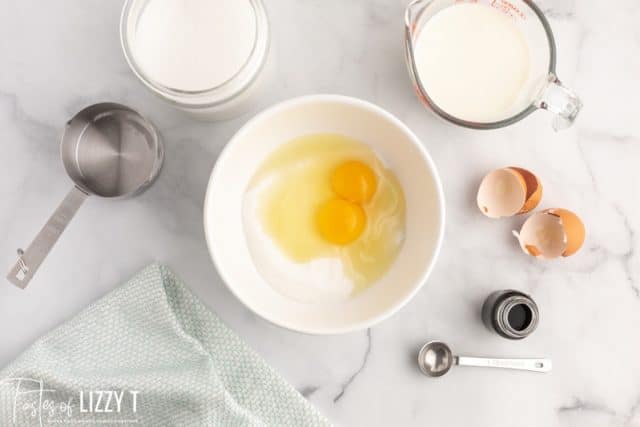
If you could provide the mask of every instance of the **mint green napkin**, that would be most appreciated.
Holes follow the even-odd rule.
[[[0,371],[0,426],[13,425],[17,426],[75,424],[167,426],[318,426],[331,425],[322,415],[262,359],[250,349],[211,312],[164,266],[151,265],[127,283],[87,308],[72,320],[44,336],[9,366]]]

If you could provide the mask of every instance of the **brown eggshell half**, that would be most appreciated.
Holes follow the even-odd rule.
[[[522,175],[516,171],[508,168],[494,170],[485,176],[480,185],[477,196],[477,204],[482,213],[488,217],[493,218],[497,218],[513,216],[521,211],[526,201],[527,191],[526,182]]]
[[[519,233],[513,232],[518,239],[523,250],[528,254],[535,257],[550,259],[562,256],[567,257],[576,253],[584,242],[586,233],[584,225],[577,215],[565,209],[550,209],[534,214],[525,221]]]
[[[551,259],[562,256],[567,248],[567,237],[563,223],[559,216],[544,211],[535,213],[526,220],[519,233],[514,231],[514,235],[518,238],[520,245],[524,252],[532,256],[540,258]]]
[[[567,244],[562,256],[567,257],[576,253],[582,246],[585,240],[586,232],[584,224],[576,214],[566,209],[548,209],[547,211],[549,214],[558,216],[561,220],[567,237]]]
[[[528,213],[538,206],[541,200],[543,192],[543,187],[538,177],[531,172],[525,169],[517,167],[508,167],[512,170],[519,174],[524,180],[526,188],[526,200],[522,208],[518,213],[521,214]]]

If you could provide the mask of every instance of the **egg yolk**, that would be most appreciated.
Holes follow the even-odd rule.
[[[363,209],[360,205],[341,199],[336,198],[329,200],[321,205],[318,210],[316,216],[316,221],[319,233],[328,242],[339,245],[345,245],[350,243],[357,239],[363,232],[366,224],[366,215]]]
[[[334,192],[343,198],[352,202],[361,203],[371,200],[376,191],[377,184],[377,180],[375,175],[371,168],[362,162],[358,161],[346,161],[338,166],[334,171],[331,177],[331,185]]]

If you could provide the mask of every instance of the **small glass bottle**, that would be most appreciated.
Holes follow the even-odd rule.
[[[536,329],[539,319],[539,313],[537,305],[530,296],[515,290],[502,290],[491,293],[485,301],[482,308],[482,319],[487,328],[505,338],[515,340],[522,339],[528,336]]]

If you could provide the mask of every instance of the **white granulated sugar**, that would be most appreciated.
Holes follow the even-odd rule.
[[[200,91],[217,87],[235,76],[247,61],[252,51],[256,37],[256,15],[249,0],[150,0],[141,13],[133,39],[133,52],[138,64],[149,78],[166,87],[183,91]]]
[[[253,261],[258,271],[268,284],[284,296],[300,302],[309,303],[318,303],[343,301],[349,298],[354,288],[352,281],[344,272],[342,261],[338,258],[319,258],[306,263],[297,263],[289,259],[276,245],[263,228],[258,213],[258,204],[260,193],[263,189],[269,186],[269,179],[265,182],[245,194],[243,205],[243,224],[247,242]]]

